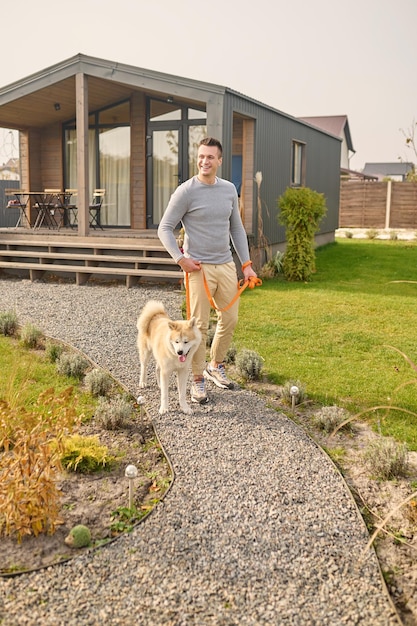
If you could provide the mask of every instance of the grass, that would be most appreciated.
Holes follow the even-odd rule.
[[[317,271],[310,283],[288,283],[278,279],[266,280],[262,287],[245,292],[241,299],[239,320],[234,339],[237,347],[255,350],[264,358],[264,371],[272,382],[282,386],[289,380],[300,380],[305,386],[309,399],[323,405],[339,405],[354,413],[376,406],[392,404],[417,414],[417,374],[393,347],[407,355],[413,362],[417,364],[417,283],[392,281],[417,281],[417,243],[402,241],[361,240],[345,238],[316,250]],[[417,451],[417,417],[394,410],[381,410],[368,415],[369,420],[380,424],[381,432],[407,442],[410,448]]]
[[[0,399],[5,399],[11,406],[23,407],[29,410],[35,405],[40,394],[47,389],[53,387],[56,395],[67,388],[72,384],[76,389],[80,382],[58,374],[54,363],[49,362],[44,356],[44,352],[37,353],[21,345],[17,340],[0,335],[0,371],[5,374],[0,375]],[[96,402],[89,393],[75,390],[77,401],[76,409],[78,414],[82,414],[89,417],[93,413]]]

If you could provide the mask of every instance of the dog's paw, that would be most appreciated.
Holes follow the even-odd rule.
[[[184,414],[191,415],[193,414],[193,411],[191,407],[192,406],[186,405],[182,406],[181,405],[181,409]]]
[[[163,415],[169,412],[169,409],[161,406],[159,409],[159,414],[162,415]]]
[[[147,385],[146,382],[140,382],[139,384],[139,388],[141,389],[146,388]]]

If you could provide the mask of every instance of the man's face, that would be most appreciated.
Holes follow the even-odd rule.
[[[206,180],[212,180],[215,178],[218,167],[222,164],[222,158],[219,154],[219,149],[215,146],[209,146],[201,145],[198,150],[197,164],[200,178]]]

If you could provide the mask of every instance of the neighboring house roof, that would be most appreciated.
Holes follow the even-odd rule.
[[[363,171],[364,175],[365,174],[380,176],[401,176],[405,177],[410,170],[411,172],[414,168],[414,164],[411,162],[382,162],[380,163],[365,163]]]
[[[348,149],[352,152],[355,152],[351,137],[347,115],[340,115],[336,116],[324,116],[302,117],[298,119],[311,125],[326,131],[335,136],[341,138],[345,137]]]

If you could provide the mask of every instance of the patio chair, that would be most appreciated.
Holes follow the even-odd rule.
[[[78,195],[78,189],[69,188],[65,190],[63,195],[64,199],[65,221],[66,225],[72,228],[76,227],[78,224],[78,207],[73,198]]]
[[[101,211],[103,200],[105,193],[105,189],[95,189],[93,195],[92,203],[89,206],[90,224],[94,229],[99,228],[103,229],[101,222]]]
[[[18,219],[15,228],[22,225],[22,218],[24,218],[26,223],[29,224],[29,221],[26,214],[27,202],[28,197],[23,190],[14,188],[6,188],[4,191],[6,197],[14,197],[7,202],[7,209],[18,209],[19,211]]]

